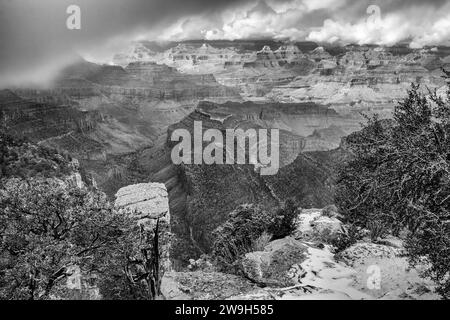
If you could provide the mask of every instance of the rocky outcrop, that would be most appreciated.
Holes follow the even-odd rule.
[[[287,62],[294,62],[301,58],[305,57],[305,56],[299,48],[295,45],[283,45],[278,48],[278,49],[274,51],[275,56],[279,59],[285,60]]]
[[[170,233],[170,217],[168,197],[167,191],[165,185],[160,183],[140,183],[142,184],[131,185],[120,189],[116,195],[115,207],[122,213],[130,215],[142,227],[144,231],[148,232],[153,235],[155,231],[157,223],[160,222],[158,231],[162,236],[164,240]],[[161,263],[165,271],[170,269],[170,241],[160,243],[160,248],[159,248]]]
[[[246,277],[261,285],[268,285],[274,287],[284,287],[296,284],[295,279],[299,277],[295,266],[301,264],[306,258],[307,247],[302,243],[292,238],[288,237],[283,239],[272,241],[264,249],[264,251],[260,251],[248,253],[242,258],[242,269]]]
[[[39,142],[46,139],[63,135],[69,133],[79,134],[80,133],[87,133],[95,130],[98,123],[102,121],[100,114],[96,112],[80,111],[72,106],[40,103],[21,98],[10,90],[2,90],[0,93],[0,113],[2,116],[2,120],[8,129],[9,133],[22,136],[25,136],[35,142]]]

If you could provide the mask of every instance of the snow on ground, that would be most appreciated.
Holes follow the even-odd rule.
[[[294,273],[298,275],[296,281],[299,285],[292,288],[278,289],[266,288],[245,297],[258,299],[264,298],[285,299],[351,299],[355,300],[380,299],[439,299],[438,295],[433,292],[434,286],[431,281],[420,277],[420,270],[410,268],[407,259],[404,255],[403,242],[397,238],[385,239],[384,244],[377,244],[369,242],[359,242],[335,256],[332,246],[328,245],[319,246],[311,235],[317,231],[317,220],[326,219],[333,228],[333,218],[322,216],[322,209],[308,209],[302,211],[297,222],[296,238],[301,239],[308,247],[308,258],[300,264],[292,267],[298,269]]]
[[[347,296],[351,299],[357,300],[366,299],[373,299],[373,297],[358,290],[352,287],[353,280],[353,276],[355,276],[356,270],[334,261],[334,255],[327,246],[324,249],[308,248],[309,258],[300,265],[300,266],[306,273],[305,277],[299,280],[302,285],[307,285],[322,289],[323,290],[331,290],[338,297],[343,295]]]
[[[440,298],[434,291],[434,285],[431,280],[420,277],[421,267],[411,268],[406,258],[403,254],[403,250],[382,245],[361,242],[348,249],[343,253],[344,259],[355,271],[352,287],[372,296],[376,299],[418,299],[423,300]],[[370,285],[370,279],[377,275],[379,273],[379,283],[375,285]]]

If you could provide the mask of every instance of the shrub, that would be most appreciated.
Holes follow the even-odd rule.
[[[336,206],[334,205],[329,205],[322,209],[322,215],[328,217],[332,218],[337,216],[338,214],[338,210]]]
[[[272,215],[260,207],[253,205],[240,205],[237,209],[230,213],[228,221],[214,231],[215,240],[213,244],[213,255],[219,268],[230,271],[234,270],[237,262],[241,256],[253,250],[253,242],[266,231],[272,222]]]
[[[287,199],[281,208],[277,209],[273,221],[267,230],[273,235],[274,240],[278,239],[283,238],[289,235],[295,230],[296,226],[295,222],[301,210],[299,210],[298,206],[293,199]]]
[[[258,238],[253,241],[252,246],[252,251],[264,251],[265,246],[271,241],[272,237],[272,235],[265,231],[258,237]]]
[[[213,256],[217,265],[221,269],[229,271],[236,271],[237,263],[242,256],[249,252],[261,250],[269,241],[285,237],[291,234],[295,229],[295,221],[300,211],[293,200],[288,200],[279,208],[272,212],[267,211],[256,205],[242,205],[232,212],[228,221],[214,231]]]
[[[348,248],[354,244],[359,240],[363,238],[363,233],[362,229],[353,224],[349,226],[343,225],[337,235],[331,240],[331,244],[335,247],[335,253],[338,253]]]

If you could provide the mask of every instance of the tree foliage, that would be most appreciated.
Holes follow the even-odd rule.
[[[120,239],[123,232],[128,227],[126,218],[114,212],[103,193],[90,192],[69,186],[59,179],[37,179],[25,180],[14,178],[6,181],[0,192],[0,297],[4,299],[49,299],[56,285],[70,275],[69,267],[75,265],[91,268],[104,256],[105,250],[109,250]]]
[[[0,299],[44,299],[59,298],[68,276],[72,276],[73,266],[80,267],[83,276],[95,275],[101,296],[106,299],[156,299],[160,294],[160,284],[163,271],[160,261],[160,241],[166,241],[161,222],[157,221],[155,229],[145,229],[127,214],[116,212],[102,192],[90,191],[73,187],[58,179],[38,178],[26,180],[12,178],[5,181],[0,193]]]
[[[438,290],[445,298],[450,296],[450,134],[450,86],[445,97],[440,96],[434,91],[426,95],[421,93],[418,85],[412,85],[407,97],[394,108],[393,120],[381,120],[376,116],[368,118],[368,122],[361,132],[350,135],[346,140],[346,145],[353,157],[340,171],[337,186],[336,203],[348,221],[370,229],[373,240],[389,232],[396,234],[407,229],[408,235],[407,247],[411,263],[425,263],[429,265],[426,275],[432,278],[439,286]]]
[[[161,295],[161,282],[163,274],[166,270],[161,260],[162,254],[161,250],[170,239],[170,235],[166,232],[167,228],[164,221],[157,219],[153,228],[146,228],[142,225],[138,225],[135,220],[132,227],[123,235],[114,248],[106,253],[107,259],[102,259],[101,272],[101,277],[99,285],[103,298],[110,300],[149,300],[158,299]]]

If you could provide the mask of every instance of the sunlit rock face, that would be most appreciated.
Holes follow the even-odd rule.
[[[296,45],[282,45],[273,51],[269,45],[261,45],[259,50],[238,49],[234,47],[225,47],[217,48],[207,43],[197,46],[181,43],[165,51],[152,55],[146,55],[140,60],[134,55],[129,55],[129,62],[143,61],[141,62],[153,61],[159,64],[164,64],[175,68],[182,73],[195,74],[206,74],[213,73],[219,83],[226,86],[238,88],[242,96],[255,98],[262,97],[275,86],[285,84],[292,80],[296,76],[309,71],[314,63],[306,57]],[[140,44],[135,46],[140,49]]]
[[[163,56],[163,58],[160,62],[175,66],[178,70],[185,72],[198,73],[213,72],[217,72],[223,70],[227,61],[239,61],[246,58],[242,56],[233,48],[217,49],[208,44],[204,44],[198,48],[181,44],[168,50]]]
[[[369,115],[376,113],[383,117],[388,118],[392,116],[392,112],[396,103],[404,98],[407,90],[413,82],[422,84],[422,90],[440,88],[444,85],[440,68],[442,59],[428,52],[415,52],[405,55],[398,55],[384,48],[369,48],[358,47],[354,48],[347,48],[344,53],[334,57],[334,62],[327,60],[321,60],[318,64],[318,68],[307,75],[297,77],[289,83],[272,89],[265,97],[280,102],[293,102],[310,101],[325,105],[337,111],[346,120],[337,127],[348,133],[359,129],[359,123],[363,120],[361,113]]]
[[[155,57],[158,54],[143,44],[139,42],[134,42],[132,46],[126,52],[120,53],[115,54],[113,58],[113,62],[119,66],[126,67],[130,63],[138,61],[154,61]]]
[[[276,50],[274,52],[275,56],[280,60],[284,60],[287,62],[294,62],[301,58],[305,57],[300,49],[295,45],[283,45],[285,46],[281,46]]]
[[[414,50],[399,46],[393,47],[360,46],[352,45],[337,48],[333,47],[321,47],[300,49],[296,44],[282,44],[277,47],[261,43],[258,49],[248,47],[244,50],[233,47],[215,47],[212,41],[201,46],[182,43],[153,55],[146,55],[141,61],[150,60],[171,66],[184,73],[212,73],[217,81],[225,86],[237,88],[244,100],[289,102],[312,101],[329,105],[348,116],[356,117],[354,123],[361,120],[358,113],[363,112],[371,113],[376,112],[389,117],[396,102],[403,97],[411,82],[418,82],[431,88],[438,88],[443,86],[440,69],[449,63],[445,61],[449,53],[445,48]]]

